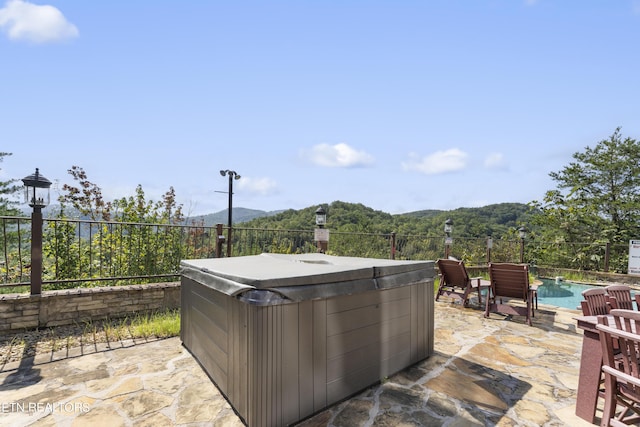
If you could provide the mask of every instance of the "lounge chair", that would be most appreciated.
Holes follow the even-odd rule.
[[[604,288],[607,294],[607,299],[612,309],[620,309],[633,310],[634,308],[633,299],[631,293],[631,288],[626,285],[609,285]]]
[[[608,300],[607,292],[604,287],[599,287],[597,288],[588,289],[582,292],[583,300],[580,302],[583,315],[588,316],[605,315],[609,313],[611,306]]]
[[[490,285],[489,281],[484,280],[479,277],[470,278],[463,261],[447,259],[438,259],[436,263],[440,276],[440,282],[437,294],[435,300],[438,301],[441,295],[456,299],[460,299],[464,307],[468,306],[470,296],[472,291],[477,291],[479,304],[482,304],[482,288],[488,289]]]
[[[638,358],[638,350],[640,346],[640,337],[639,333],[640,323],[640,312],[631,310],[612,309],[610,313],[614,320],[609,320],[605,317],[599,318],[596,327],[599,331],[603,352],[603,363],[602,370],[605,376],[605,402],[601,426],[626,426],[631,423],[637,424],[640,420],[640,380]]]
[[[511,315],[520,315],[526,317],[526,323],[531,326],[532,324],[531,318],[534,316],[534,301],[536,298],[537,289],[529,285],[529,273],[527,264],[497,263],[489,263],[490,287],[490,296],[487,297],[484,317],[489,317],[490,313],[495,312]],[[502,302],[503,298],[516,299],[522,300],[526,306],[518,306]]]

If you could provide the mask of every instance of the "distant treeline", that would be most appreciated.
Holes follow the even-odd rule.
[[[517,236],[517,228],[527,225],[532,212],[528,205],[519,203],[504,203],[475,208],[459,208],[451,211],[437,210],[425,210],[402,214],[390,214],[358,204],[336,201],[322,206],[327,214],[327,228],[338,232],[389,233],[394,232],[405,235],[444,236],[444,222],[450,218],[453,223],[453,235],[460,237],[481,237],[490,236],[497,238]],[[315,228],[315,212],[319,205],[297,210],[288,210],[269,216],[256,218],[236,225],[243,227],[274,229],[306,230]]]

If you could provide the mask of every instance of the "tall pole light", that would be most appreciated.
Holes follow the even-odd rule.
[[[524,263],[524,245],[527,233],[527,229],[523,226],[521,226],[518,230],[519,235],[521,243],[520,246],[520,263]]]
[[[231,170],[220,170],[221,176],[228,176],[228,225],[227,248],[227,256],[230,257],[231,256],[232,242],[231,238],[232,230],[232,211],[233,183],[233,179],[238,180],[242,177],[235,171]]]
[[[22,179],[24,186],[24,202],[33,208],[31,226],[31,295],[40,295],[42,286],[42,234],[43,225],[42,208],[46,207],[50,202],[50,187],[52,183],[46,178],[39,173],[39,169],[36,168],[35,173]]]
[[[449,259],[450,247],[452,243],[452,238],[451,236],[453,228],[453,221],[449,218],[445,221],[444,225],[445,239],[445,259]]]

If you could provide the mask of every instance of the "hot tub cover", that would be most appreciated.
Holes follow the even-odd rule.
[[[435,274],[434,261],[403,261],[355,257],[342,257],[316,253],[293,255],[264,253],[259,255],[238,257],[186,260],[181,261],[181,274],[227,295],[239,297],[247,302],[260,305],[302,301],[309,299],[324,298],[373,290],[409,285],[433,278]]]

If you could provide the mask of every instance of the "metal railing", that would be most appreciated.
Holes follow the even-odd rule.
[[[232,256],[254,255],[265,252],[292,254],[317,252],[313,230],[283,230],[234,227],[230,243],[220,238],[229,231],[221,225],[213,226],[110,222],[64,219],[43,219],[42,282],[47,290],[86,286],[129,284],[176,280],[179,276],[181,260],[226,256],[221,247],[231,244]],[[450,247],[445,250],[445,236],[407,235],[392,233],[356,233],[331,231],[327,253],[335,255],[410,260],[436,260],[447,252],[471,266],[480,266],[490,262],[526,262],[540,266],[605,271],[627,272],[628,246],[603,243],[591,243],[541,242],[533,240],[505,239],[494,240],[489,244],[487,238],[454,238]],[[0,257],[0,292],[3,288],[29,285],[31,268],[31,218],[1,216]]]
[[[45,219],[43,227],[42,260],[42,283],[48,285],[48,289],[75,287],[79,283],[85,286],[107,281],[111,284],[131,283],[145,283],[151,281],[175,280],[179,273],[179,260],[193,258],[207,258],[216,256],[216,227],[139,223],[127,223],[64,219]],[[31,265],[31,219],[19,217],[0,217],[2,258],[0,262],[0,287],[29,285]]]

